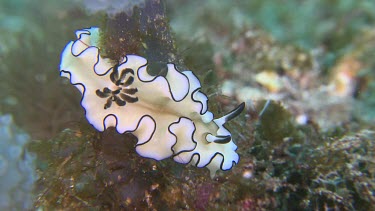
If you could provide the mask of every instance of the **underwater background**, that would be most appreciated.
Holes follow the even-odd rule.
[[[371,0],[271,0],[203,1],[141,0],[137,1],[67,0],[63,1],[41,0],[0,0],[0,210],[53,210],[57,209],[126,210],[375,210],[375,2]],[[84,111],[80,104],[81,95],[68,81],[59,76],[60,55],[67,42],[75,39],[75,30],[97,25],[107,30],[102,39],[108,58],[116,59],[129,51],[136,53],[145,42],[153,43],[139,52],[157,62],[173,61],[180,67],[190,69],[200,79],[203,91],[209,98],[209,109],[220,117],[242,102],[246,103],[245,111],[226,125],[233,135],[241,161],[229,171],[218,171],[212,180],[207,169],[178,164],[169,159],[158,161],[141,157],[133,150],[137,139],[129,134],[118,134],[113,128],[99,133],[86,120]],[[123,26],[133,26],[123,18],[130,18],[146,25],[147,17],[153,17],[157,11],[144,9],[150,2],[166,13],[153,26],[147,37]],[[124,46],[116,43],[118,36],[130,39]]]

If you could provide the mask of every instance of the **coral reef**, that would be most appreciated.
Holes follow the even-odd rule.
[[[34,197],[33,193],[34,187],[34,183],[37,178],[34,161],[36,157],[24,149],[30,139],[29,135],[21,131],[14,123],[11,115],[0,115],[0,190],[0,210],[26,210],[32,208]]]
[[[340,94],[342,91],[335,87],[334,80],[330,81],[329,76],[322,74],[321,66],[319,63],[318,56],[288,45],[283,45],[269,38],[256,30],[249,29],[248,31],[239,34],[226,44],[229,50],[225,50],[227,56],[223,53],[216,53],[214,60],[215,68],[219,74],[223,75],[224,81],[221,88],[222,93],[228,96],[232,96],[239,101],[245,101],[248,105],[255,104],[259,101],[267,99],[282,101],[283,105],[291,111],[293,115],[299,123],[304,124],[309,120],[315,122],[324,130],[330,130],[338,125],[350,122],[354,109],[354,88],[347,92],[348,94],[344,95]],[[347,83],[355,84],[355,79],[354,78]],[[326,118],[329,113],[330,119]],[[349,64],[345,63],[345,67]]]
[[[270,102],[270,109],[261,114],[277,120],[278,124],[271,121],[264,121],[261,116],[255,131],[255,140],[251,148],[250,154],[254,156],[252,161],[246,161],[243,165],[251,166],[251,177],[245,185],[260,187],[266,191],[263,200],[274,199],[278,202],[274,204],[275,208],[290,210],[300,209],[315,210],[329,209],[350,210],[366,210],[374,208],[373,199],[374,185],[372,181],[374,177],[374,165],[372,161],[374,157],[374,147],[375,139],[373,131],[363,130],[353,135],[345,135],[341,137],[327,137],[322,135],[315,125],[311,124],[303,126],[299,126],[288,118],[285,110],[281,109],[279,105]],[[271,126],[288,123],[289,129],[283,131],[285,135],[281,142],[274,137],[270,139],[262,133],[273,133],[266,127],[259,127],[264,124]],[[274,110],[278,110],[277,115]]]
[[[37,207],[48,209],[59,209],[98,208],[111,210],[125,208],[130,209],[134,208],[141,209],[146,209],[151,205],[151,201],[145,199],[159,196],[161,186],[166,182],[158,165],[162,165],[157,162],[139,157],[132,148],[136,138],[130,135],[122,135],[118,134],[113,130],[108,130],[100,134],[88,128],[83,128],[67,129],[62,132],[56,138],[46,141],[35,142],[29,147],[34,151],[38,153],[39,164],[39,168],[42,172],[40,180],[38,181],[39,195],[35,205]],[[87,131],[82,134],[82,130]]]
[[[33,140],[29,148],[38,155],[36,162],[39,178],[36,184],[37,197],[33,209],[52,210],[56,209],[149,210],[374,210],[375,108],[374,62],[375,40],[375,4],[371,1],[326,1],[271,1],[167,1],[154,11],[141,1],[121,1],[123,6],[131,5],[120,15],[99,0],[89,5],[86,0],[56,1],[33,0],[0,1],[0,90],[0,111],[12,114],[15,122],[29,133]],[[152,69],[158,70],[168,62],[175,62],[185,69],[190,68],[201,81],[210,103],[209,109],[216,115],[227,113],[241,100],[247,101],[246,113],[226,125],[236,141],[241,159],[231,171],[221,172],[212,180],[206,170],[176,164],[171,160],[156,161],[139,157],[134,151],[135,137],[128,135],[120,135],[112,128],[100,134],[87,124],[79,104],[79,93],[66,81],[61,81],[57,72],[60,52],[67,41],[73,39],[73,30],[97,25],[106,31],[104,35],[112,40],[101,43],[108,58],[119,61],[126,53],[140,53],[154,62]],[[137,18],[143,12],[153,18],[121,23],[122,18]],[[4,154],[1,153],[0,169],[5,169]],[[139,39],[139,31],[149,34]],[[7,142],[6,146],[14,146],[15,142]],[[126,41],[117,39],[121,34]],[[166,73],[155,71],[155,75]]]
[[[50,163],[48,168],[44,167],[39,184],[42,188],[36,206],[51,209],[86,208],[127,209],[131,208],[158,209],[185,209],[208,210],[213,209],[260,210],[282,209],[286,210],[301,209],[316,210],[314,209],[369,210],[373,209],[374,200],[373,193],[375,191],[373,181],[375,132],[364,130],[354,135],[343,136],[334,139],[321,136],[314,125],[300,126],[294,123],[289,113],[279,104],[271,102],[255,125],[249,124],[244,128],[253,128],[254,142],[239,138],[239,150],[243,157],[238,166],[229,172],[221,173],[213,180],[208,177],[208,172],[189,167],[177,166],[169,161],[158,162],[141,158],[131,149],[135,141],[134,137],[119,135],[113,129],[102,133],[88,132],[86,127],[66,130],[53,140],[36,142],[31,148],[37,152],[44,164]],[[276,134],[269,130],[270,127],[285,128],[285,123],[289,129],[282,135]],[[247,138],[251,132],[241,131]],[[261,105],[255,113],[260,112]],[[274,135],[281,136],[276,140]]]

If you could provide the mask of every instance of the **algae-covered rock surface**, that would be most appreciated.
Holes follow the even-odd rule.
[[[14,200],[0,200],[0,207],[10,210],[24,209],[47,210],[303,210],[375,210],[375,204],[375,74],[375,4],[371,1],[334,1],[322,0],[301,2],[297,0],[277,2],[272,0],[254,1],[161,1],[157,0],[127,1],[92,1],[78,0],[64,1],[0,1],[0,135],[0,178],[2,187],[0,194]],[[87,122],[84,109],[80,105],[81,95],[67,80],[58,76],[61,52],[68,41],[75,39],[74,30],[96,26],[101,28],[100,47],[104,56],[115,64],[126,54],[137,54],[150,59],[150,71],[155,75],[166,76],[166,63],[174,63],[179,70],[191,70],[200,80],[203,92],[208,95],[209,109],[215,116],[222,116],[232,110],[240,103],[245,102],[246,107],[240,115],[224,125],[232,134],[240,159],[238,164],[228,171],[218,171],[213,179],[208,170],[190,165],[177,164],[171,158],[160,161],[141,157],[135,151],[137,137],[129,133],[119,134],[113,127],[99,133]]]

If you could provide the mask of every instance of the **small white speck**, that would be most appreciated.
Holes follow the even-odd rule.
[[[308,120],[309,119],[307,115],[303,114],[299,115],[296,117],[296,122],[301,125],[303,125],[307,124]]]
[[[242,175],[244,177],[242,178],[248,179],[252,178],[253,175],[251,171],[247,170],[245,171],[244,171]]]

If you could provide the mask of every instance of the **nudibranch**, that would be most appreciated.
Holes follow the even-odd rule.
[[[237,147],[233,141],[231,133],[225,128],[224,124],[240,114],[244,108],[244,103],[240,104],[237,108],[221,118],[214,119],[213,115],[208,109],[208,97],[200,91],[201,85],[197,77],[190,71],[177,71],[175,64],[167,64],[168,73],[164,76],[153,76],[147,73],[148,62],[145,58],[135,55],[126,55],[121,62],[115,63],[111,60],[100,55],[99,40],[100,28],[93,27],[88,29],[79,30],[76,32],[77,40],[68,43],[62,53],[60,68],[60,75],[67,78],[82,93],[81,104],[85,111],[86,117],[90,124],[99,131],[103,131],[109,127],[115,127],[118,133],[131,133],[137,137],[136,149],[137,153],[144,157],[160,160],[171,157],[178,163],[190,163],[198,167],[207,167],[213,177],[218,169],[229,170],[239,161],[239,156],[236,152]]]

